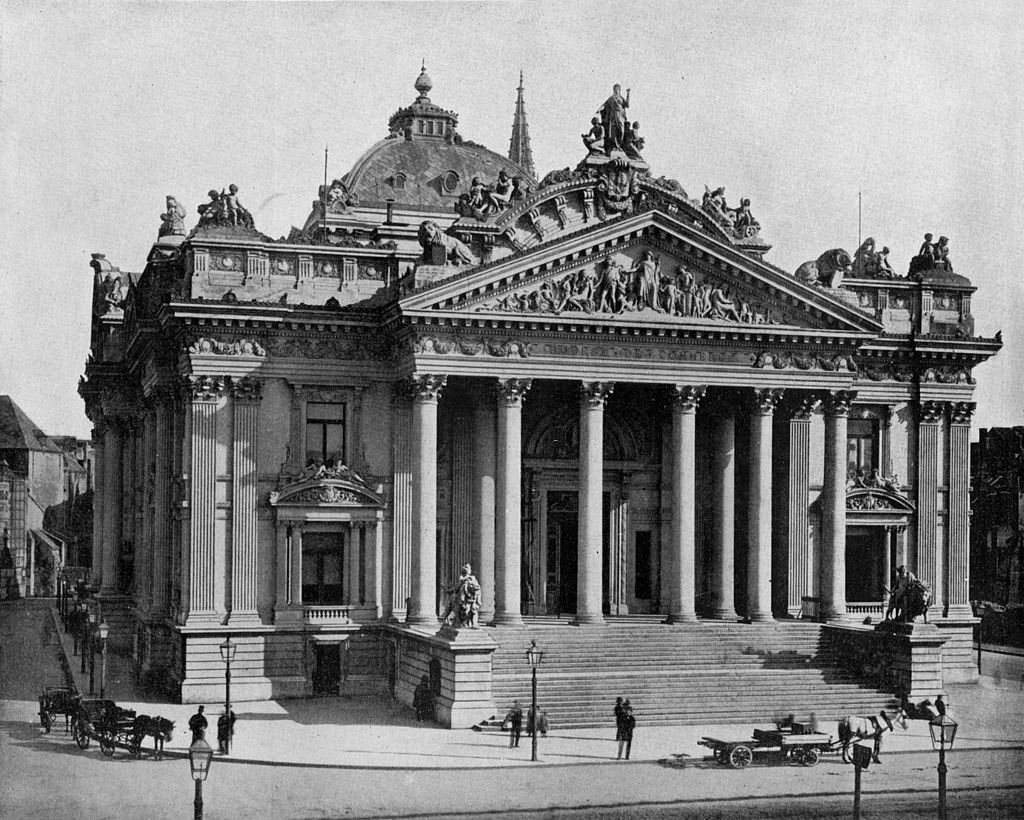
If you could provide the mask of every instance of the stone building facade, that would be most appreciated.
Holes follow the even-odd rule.
[[[122,643],[133,647],[142,668],[172,678],[186,701],[217,697],[224,677],[217,646],[228,634],[239,647],[232,678],[238,700],[389,687],[406,700],[423,674],[432,675],[442,718],[464,726],[493,711],[488,678],[494,641],[487,629],[439,628],[447,597],[467,562],[481,583],[480,622],[515,626],[532,616],[563,613],[582,626],[637,613],[658,614],[681,629],[700,618],[765,620],[817,615],[851,628],[883,614],[885,589],[896,565],[904,563],[929,584],[945,680],[970,679],[968,442],[973,404],[972,368],[1001,346],[973,333],[970,280],[952,271],[947,242],[926,243],[904,276],[867,240],[854,255],[831,249],[791,274],[764,261],[769,246],[747,200],[730,209],[720,188],[693,200],[677,181],[652,175],[617,90],[602,107],[579,164],[535,180],[530,170],[459,136],[457,115],[432,103],[426,71],[416,80],[417,99],[391,116],[387,137],[370,148],[345,176],[323,187],[302,229],[275,241],[257,230],[234,188],[214,190],[187,236],[183,210],[172,197],[143,272],[122,273],[96,254],[92,353],[80,390],[95,428],[98,491],[95,520],[99,590]],[[512,143],[520,158],[529,146],[520,86]]]

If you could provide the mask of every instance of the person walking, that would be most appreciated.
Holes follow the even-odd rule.
[[[623,748],[625,748],[625,759],[629,761],[634,729],[635,729],[636,721],[628,698],[623,705],[623,718],[618,747],[618,758],[622,759]]]
[[[509,748],[518,748],[522,730],[523,713],[518,700],[515,700],[505,719],[505,723],[508,725],[510,733],[510,741]]]
[[[205,740],[205,732],[208,725],[208,721],[204,714],[204,706],[200,704],[196,713],[188,720],[188,726],[192,733],[192,744],[199,740]]]

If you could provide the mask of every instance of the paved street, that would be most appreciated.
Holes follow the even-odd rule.
[[[757,765],[738,772],[703,761],[696,739],[713,731],[749,737],[750,726],[644,729],[641,721],[631,762],[612,761],[615,749],[608,730],[575,731],[542,739],[540,764],[529,763],[528,737],[517,751],[507,749],[507,736],[421,727],[403,710],[384,703],[332,699],[240,704],[237,743],[231,758],[216,758],[205,788],[206,817],[363,817],[384,818],[512,816],[545,817],[843,817],[852,815],[853,769],[830,756],[811,769]],[[5,605],[0,608],[0,762],[4,775],[0,793],[0,817],[190,817],[193,790],[186,762],[179,756],[187,746],[186,720],[195,707],[127,701],[114,685],[108,696],[148,714],[165,714],[180,722],[169,748],[178,754],[162,761],[132,760],[121,749],[109,760],[94,745],[81,752],[60,728],[45,736],[39,728],[35,698],[44,684],[61,682],[58,636],[45,609]],[[991,677],[977,687],[951,687],[951,713],[962,723],[955,750],[948,756],[951,817],[1020,817],[1024,796],[1024,693],[1004,677],[998,688]],[[864,773],[864,817],[934,817],[937,755],[930,749],[926,724],[916,721],[888,741],[882,764]]]

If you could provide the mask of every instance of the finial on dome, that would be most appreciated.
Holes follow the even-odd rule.
[[[421,73],[417,79],[414,86],[422,98],[426,98],[427,93],[432,89],[432,82],[429,76],[426,72],[424,59],[422,64]]]

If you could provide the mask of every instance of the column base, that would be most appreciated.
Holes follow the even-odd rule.
[[[577,613],[573,619],[569,623],[576,626],[590,626],[594,625],[599,626],[605,625],[606,622],[602,613]]]
[[[407,627],[419,630],[426,630],[433,634],[439,629],[440,621],[437,617],[417,617],[407,618],[404,625]]]
[[[722,609],[714,609],[709,617],[714,620],[735,621],[740,620],[737,614],[734,610]]]
[[[252,627],[262,625],[262,620],[258,612],[252,611],[250,612],[232,612],[227,620],[227,625],[234,627]]]
[[[517,613],[502,613],[500,614],[495,614],[490,623],[495,626],[508,627],[523,627],[524,623],[521,615]]]
[[[748,616],[751,622],[764,623],[774,622],[775,620],[771,612],[756,612]]]
[[[481,610],[478,616],[480,624],[491,624],[494,620],[496,614],[494,610]]]
[[[677,613],[668,615],[662,623],[669,625],[682,624],[688,624],[697,623],[698,619],[695,612],[691,613],[687,612],[688,613]]]

